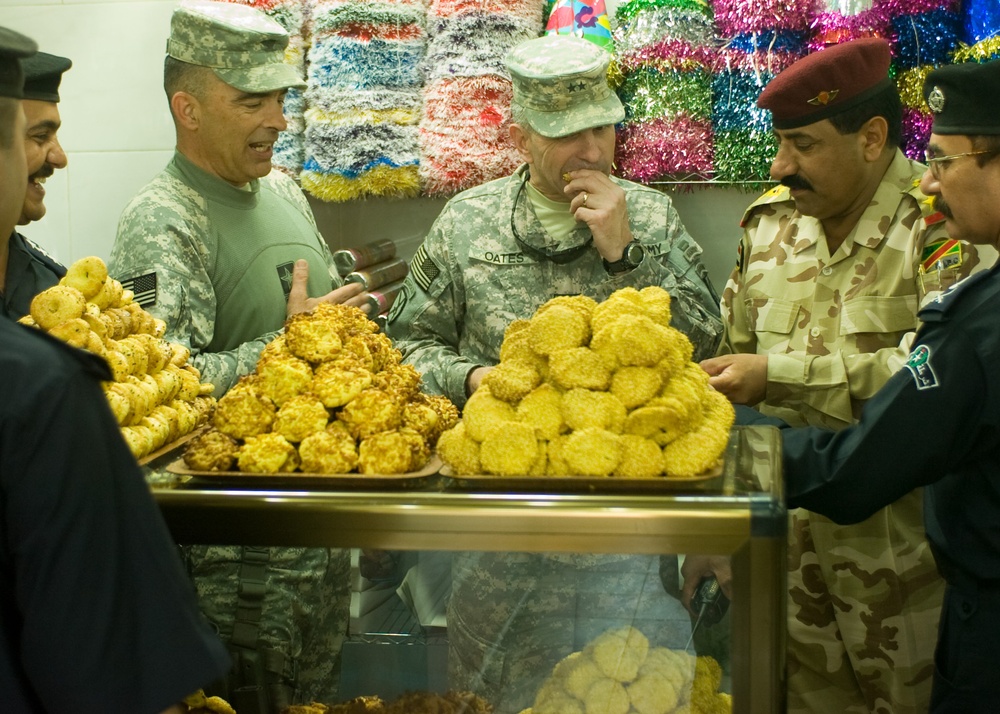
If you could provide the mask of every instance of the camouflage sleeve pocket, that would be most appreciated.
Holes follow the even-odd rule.
[[[841,307],[840,335],[846,335],[861,333],[900,333],[916,329],[918,303],[916,295],[900,295],[898,296],[864,296],[845,301]]]

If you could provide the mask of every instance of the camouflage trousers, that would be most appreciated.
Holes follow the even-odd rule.
[[[496,714],[514,714],[533,705],[536,693],[559,660],[582,647],[606,630],[633,624],[655,645],[683,648],[690,634],[691,620],[679,602],[665,593],[659,574],[658,556],[604,556],[588,555],[455,552],[452,567],[453,588],[447,611],[449,650],[449,687],[474,692],[492,703]]]
[[[918,489],[859,524],[842,527],[821,516],[802,510],[790,511],[788,594],[788,713],[833,713],[923,714],[929,709],[934,657],[944,586],[923,531],[922,494]]]
[[[341,649],[347,634],[350,612],[350,551],[321,548],[269,548],[259,626],[259,641],[262,647],[278,650],[290,664],[294,679],[293,703],[316,701],[331,703],[338,701]],[[200,608],[226,643],[230,643],[239,604],[238,592],[243,549],[239,546],[191,546],[184,549],[185,559],[197,590]]]

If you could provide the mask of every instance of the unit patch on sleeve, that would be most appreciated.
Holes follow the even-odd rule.
[[[131,290],[134,295],[134,300],[138,305],[144,309],[155,305],[157,301],[157,274],[154,272],[143,275],[123,280],[121,282],[123,289]]]
[[[910,353],[905,366],[910,371],[914,378],[915,384],[918,390],[924,390],[938,387],[939,383],[931,363],[931,349],[926,345],[919,345]]]
[[[292,280],[294,272],[294,262],[288,262],[276,266],[277,273],[280,281],[285,298],[287,300],[289,296],[292,285]]]
[[[433,260],[427,253],[425,245],[421,245],[415,254],[410,264],[410,270],[416,283],[426,292],[430,292],[430,287],[434,280],[440,273],[440,269]]]

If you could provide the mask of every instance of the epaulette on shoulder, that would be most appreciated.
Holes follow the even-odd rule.
[[[740,223],[741,227],[745,226],[753,214],[760,206],[782,202],[791,200],[789,188],[782,184],[778,184],[760,196],[752,203],[748,207],[744,213]]]
[[[906,193],[914,198],[917,202],[920,208],[922,217],[926,225],[931,226],[944,220],[944,215],[933,207],[933,198],[928,196],[921,191],[919,187],[920,182],[918,178],[913,183],[911,187]]]

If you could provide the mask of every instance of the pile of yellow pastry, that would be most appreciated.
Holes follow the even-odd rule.
[[[214,407],[211,384],[201,384],[199,371],[187,362],[191,353],[185,346],[162,339],[167,326],[134,303],[131,291],[124,290],[120,282],[109,277],[105,263],[99,257],[87,257],[73,263],[58,284],[39,293],[32,301],[29,315],[21,319],[21,323],[39,328],[68,343],[103,357],[112,371],[113,380],[103,383],[104,392],[133,454],[140,458],[188,434],[208,420]]]
[[[652,647],[644,634],[633,626],[606,631],[588,644],[582,651],[571,654],[557,664],[538,692],[533,706],[520,714],[672,714],[679,711],[688,714],[729,714],[732,710],[731,695],[718,691],[723,674],[715,658],[663,647]]]
[[[189,442],[184,455],[186,466],[196,471],[232,471],[266,474],[300,472],[320,474],[397,474],[419,471],[428,463],[440,433],[458,421],[458,411],[448,398],[423,394],[420,390],[421,376],[412,366],[401,363],[401,354],[362,311],[352,306],[321,304],[313,312],[297,314],[287,321],[284,334],[269,343],[260,356],[254,374],[246,376],[219,400],[213,419],[213,427]]]
[[[528,320],[518,320],[507,326],[498,363],[466,404],[461,422],[440,437],[437,450],[442,460],[458,475],[489,474],[504,476],[565,476],[642,478],[698,476],[719,464],[736,414],[728,400],[709,386],[707,374],[692,360],[693,347],[685,335],[670,326],[670,295],[660,287],[619,289],[601,304],[586,296],[561,296],[548,301]]]

